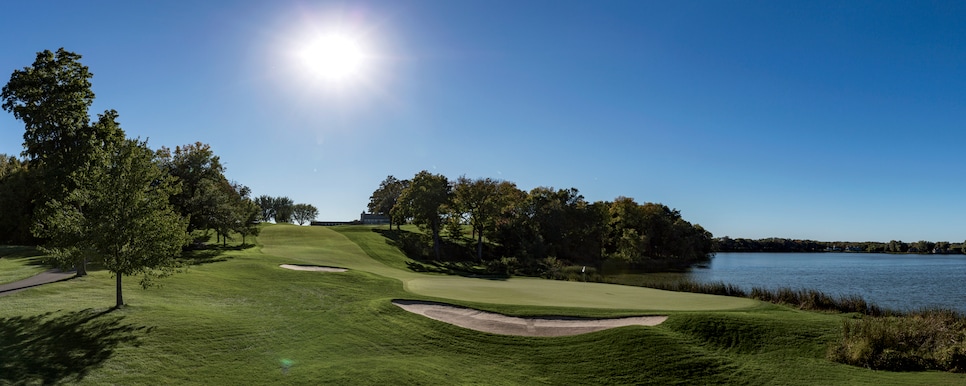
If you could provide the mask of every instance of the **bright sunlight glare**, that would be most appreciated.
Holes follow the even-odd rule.
[[[366,65],[367,56],[363,47],[358,40],[346,35],[336,34],[329,34],[317,38],[307,43],[301,51],[299,55],[307,72],[319,79],[330,82],[341,83],[349,81],[361,75]]]

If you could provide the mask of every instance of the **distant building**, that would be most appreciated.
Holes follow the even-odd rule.
[[[369,214],[362,212],[359,220],[349,221],[312,221],[309,225],[316,226],[327,226],[350,225],[385,225],[390,223],[390,218],[387,216],[376,214]]]
[[[377,214],[368,214],[362,211],[360,218],[360,222],[365,225],[384,225],[390,223],[390,219],[388,216]]]

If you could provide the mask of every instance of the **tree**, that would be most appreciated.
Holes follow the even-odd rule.
[[[273,220],[275,216],[274,211],[274,203],[275,199],[273,197],[266,195],[262,195],[258,197],[253,201],[258,205],[261,213],[261,221],[269,221]]]
[[[392,224],[396,223],[398,227],[401,223],[400,219],[396,218],[392,215],[392,210],[395,206],[403,190],[410,184],[410,180],[399,180],[390,174],[385,180],[381,182],[379,188],[370,196],[370,200],[368,206],[369,213],[385,215],[390,217],[390,230]]]
[[[455,206],[466,212],[469,216],[469,222],[477,239],[477,259],[482,261],[482,251],[484,232],[489,232],[495,224],[495,217],[512,203],[513,191],[517,190],[515,184],[503,181],[498,181],[486,178],[471,180],[462,175],[457,181],[453,190]]]
[[[239,216],[242,220],[234,231],[242,235],[242,243],[245,244],[247,236],[257,236],[260,232],[260,228],[258,224],[260,219],[261,213],[260,207],[252,200],[248,199],[243,201],[238,209],[239,211]]]
[[[224,179],[220,185],[219,193],[214,198],[215,202],[212,211],[212,224],[218,237],[225,247],[233,232],[242,234],[244,245],[246,235],[257,234],[258,230],[255,221],[260,211],[250,199],[251,188],[235,182],[229,182]]]
[[[79,62],[81,55],[60,48],[56,53],[46,50],[38,53],[32,65],[13,72],[9,81],[0,92],[3,102],[2,107],[25,124],[24,143],[24,155],[30,160],[41,162],[46,166],[58,185],[65,185],[68,175],[86,161],[85,157],[79,157],[93,144],[86,141],[90,136],[88,110],[94,99],[90,81],[92,75],[87,67]]]
[[[300,226],[305,224],[307,222],[313,221],[318,215],[318,210],[313,206],[309,204],[297,204],[292,207],[292,217]]]
[[[13,72],[8,83],[0,91],[3,109],[11,113],[25,125],[23,154],[31,164],[31,170],[39,182],[34,212],[41,211],[47,201],[62,200],[76,187],[76,173],[96,159],[105,147],[122,140],[125,136],[116,123],[117,112],[109,110],[100,115],[97,122],[91,126],[88,110],[94,99],[90,81],[92,75],[87,67],[80,63],[81,55],[60,48],[56,53],[46,50],[38,53],[32,65]],[[78,277],[86,274],[85,261],[75,261]],[[35,212],[33,221],[46,221]]]
[[[435,257],[439,259],[440,230],[442,223],[442,209],[451,201],[451,187],[447,178],[439,174],[432,174],[427,171],[423,170],[414,177],[409,187],[403,190],[393,211],[392,217],[398,216],[411,218],[416,225],[422,228],[431,230],[433,239],[433,246]]]
[[[224,175],[224,168],[220,162],[220,157],[216,156],[209,145],[199,142],[176,147],[173,152],[164,146],[158,151],[158,155],[168,173],[178,178],[182,186],[182,191],[171,198],[172,203],[179,212],[189,220],[188,232],[199,230],[208,230],[216,228],[219,208],[223,209],[227,205],[228,181]]]
[[[293,209],[294,201],[288,197],[278,197],[273,200],[272,209],[276,223],[288,223],[292,222]]]
[[[116,307],[123,307],[122,276],[143,274],[141,286],[148,286],[152,279],[170,274],[175,266],[174,259],[187,242],[187,222],[169,203],[170,196],[178,193],[179,187],[173,177],[163,171],[144,141],[126,140],[106,150],[97,162],[93,162],[75,174],[77,188],[69,193],[64,200],[52,200],[44,206],[44,221],[37,224],[37,231],[50,240],[42,248],[61,262],[75,261],[79,258],[90,258],[99,262],[116,277]]]

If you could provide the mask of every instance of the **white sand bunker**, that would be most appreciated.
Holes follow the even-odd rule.
[[[432,302],[405,300],[393,300],[393,304],[411,312],[415,313],[437,320],[473,330],[504,335],[549,337],[577,335],[606,329],[632,325],[655,326],[665,321],[668,316],[650,316],[602,319],[591,319],[567,317],[534,317],[530,318],[514,317],[467,308]]]
[[[344,268],[331,267],[319,266],[294,265],[290,264],[283,264],[279,267],[287,269],[305,271],[328,272],[345,272],[348,270]]]

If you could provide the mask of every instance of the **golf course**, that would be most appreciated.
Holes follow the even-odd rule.
[[[92,265],[88,276],[34,287],[0,297],[0,384],[421,384],[802,384],[964,384],[966,375],[941,372],[880,372],[827,361],[828,348],[841,337],[842,321],[854,315],[809,312],[743,298],[663,291],[649,288],[528,278],[481,278],[415,272],[407,268],[408,258],[371,226],[306,227],[291,225],[264,225],[252,248],[225,248],[161,282],[161,286],[142,290],[135,279],[123,282],[127,306],[113,309],[114,286],[110,273]],[[490,315],[549,320],[582,320],[650,317],[655,325],[631,325],[566,336],[521,336],[476,331],[405,310],[402,305],[454,306],[463,315]],[[0,286],[46,271],[39,253],[26,247],[0,247]],[[346,271],[297,269],[312,266],[342,268]]]

